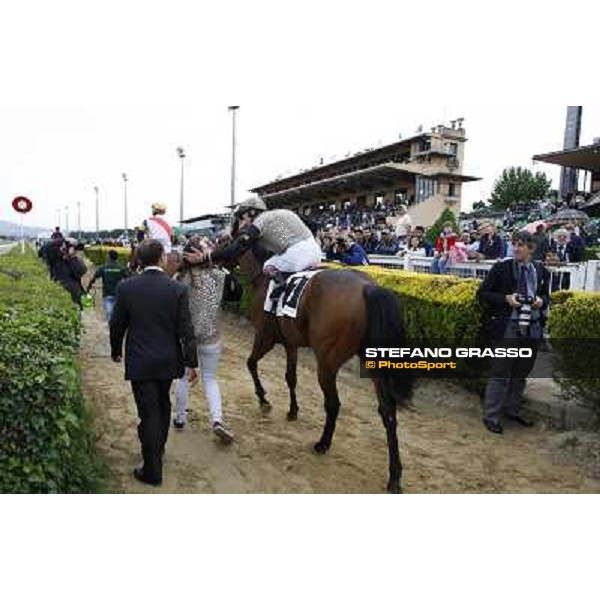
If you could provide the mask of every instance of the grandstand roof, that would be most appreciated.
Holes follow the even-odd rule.
[[[422,171],[409,164],[402,164],[390,162],[358,170],[348,173],[344,173],[327,178],[287,188],[280,191],[261,194],[265,201],[289,202],[310,201],[323,197],[346,193],[355,193],[366,189],[384,186],[417,174],[425,175]],[[445,172],[426,174],[432,176],[442,175],[453,180],[466,182],[479,180],[479,178]]]
[[[356,153],[341,160],[296,173],[290,176],[280,178],[266,184],[253,188],[252,192],[262,195],[269,194],[277,189],[292,188],[304,183],[326,179],[338,174],[353,172],[387,162],[393,162],[396,156],[396,162],[400,162],[399,158],[403,155],[409,156],[412,142],[432,137],[432,132],[422,132],[408,138],[402,139],[393,143],[376,148]],[[448,139],[454,139],[465,142],[464,129],[445,130]]]
[[[571,150],[566,150],[537,155],[532,160],[546,163],[583,170],[593,171],[600,170],[600,144],[594,144],[582,147]]]

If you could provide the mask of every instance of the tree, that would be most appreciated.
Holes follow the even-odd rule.
[[[455,214],[447,207],[441,214],[437,220],[431,227],[428,231],[426,237],[431,244],[435,244],[436,241],[443,229],[443,225],[447,222],[451,223],[455,232],[458,232],[458,227]]]
[[[502,174],[495,182],[491,198],[491,203],[495,208],[504,209],[511,206],[520,204],[528,206],[546,197],[550,192],[552,184],[551,180],[543,173],[534,173],[528,169],[520,167],[505,168]]]
[[[483,211],[489,208],[484,201],[479,201],[474,203],[473,207],[473,211],[476,212]]]

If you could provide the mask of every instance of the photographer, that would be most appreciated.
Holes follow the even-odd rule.
[[[85,293],[81,280],[87,269],[83,261],[76,255],[76,246],[77,244],[75,240],[67,239],[61,244],[59,257],[58,257],[53,269],[53,278],[61,284],[66,289],[70,292],[73,302],[80,305],[81,296]]]
[[[522,397],[526,381],[535,363],[539,343],[543,336],[543,311],[549,307],[549,273],[543,265],[531,261],[536,248],[535,238],[526,232],[518,232],[513,239],[514,258],[495,264],[480,288],[478,296],[483,308],[484,328],[488,335],[488,340],[495,347],[532,348],[532,358],[506,359],[492,359],[489,379],[485,393],[484,424],[491,433],[503,434],[502,414],[525,427],[530,427],[534,424],[521,415]]]
[[[362,246],[361,246],[349,237],[342,234],[338,234],[335,245],[331,252],[327,254],[327,260],[338,260],[343,264],[350,266],[355,266],[368,265],[369,263],[368,257]]]

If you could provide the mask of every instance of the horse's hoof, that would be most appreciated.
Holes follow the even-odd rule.
[[[272,410],[272,405],[267,401],[265,400],[260,402],[260,409],[263,415],[269,414]]]
[[[329,447],[322,442],[320,441],[314,445],[313,449],[315,453],[319,455],[323,455],[327,453],[329,449]]]
[[[387,491],[391,494],[401,494],[404,492],[403,491],[399,482],[389,482],[387,486]]]
[[[290,421],[296,421],[298,418],[298,413],[297,411],[295,412],[291,411],[287,413],[287,420]]]

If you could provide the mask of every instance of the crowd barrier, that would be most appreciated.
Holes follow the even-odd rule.
[[[565,289],[573,291],[600,292],[600,261],[595,260],[583,263],[562,265],[548,268],[551,275],[551,286],[552,290]],[[368,255],[371,265],[423,274],[431,274],[433,258],[417,255],[407,254],[403,256]],[[484,280],[496,261],[471,261],[463,263],[454,263],[448,267],[448,274],[462,278],[470,278]]]

